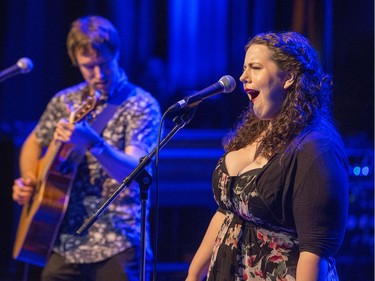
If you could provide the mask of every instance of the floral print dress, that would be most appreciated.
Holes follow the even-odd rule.
[[[219,206],[218,211],[225,214],[225,219],[216,239],[207,278],[208,281],[270,280],[286,280],[291,281],[295,280],[297,263],[299,255],[299,242],[295,228],[291,225],[287,226],[283,225],[273,211],[278,208],[274,208],[269,204],[278,204],[279,200],[270,199],[260,196],[257,186],[257,177],[264,172],[276,159],[271,159],[265,167],[245,172],[237,176],[229,176],[226,168],[225,156],[220,159],[213,175],[213,186],[214,196]],[[333,259],[329,259],[330,280],[337,280]],[[280,192],[275,191],[273,196],[277,197]]]

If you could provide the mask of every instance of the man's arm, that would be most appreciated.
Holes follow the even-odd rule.
[[[31,197],[35,187],[37,174],[37,167],[38,161],[42,154],[43,149],[40,143],[37,139],[34,130],[27,138],[24,143],[21,149],[20,157],[19,161],[20,173],[20,177],[14,181],[13,188],[13,192],[12,197],[14,201],[21,205],[25,204]]]
[[[28,137],[25,141],[22,147],[19,161],[20,171],[21,177],[28,177],[28,176],[36,178],[38,160],[40,159],[42,152],[42,148],[39,141],[37,139],[34,130]]]
[[[64,120],[58,122],[54,136],[55,140],[75,144],[89,149],[110,176],[119,182],[123,181],[125,177],[129,175],[139,163],[139,158],[146,155],[146,151],[135,146],[127,146],[123,152],[118,150],[106,143],[104,139],[88,125],[78,124],[72,124]],[[95,151],[94,153],[93,146],[95,146]]]
[[[94,155],[100,163],[109,176],[113,178],[120,183],[132,172],[139,163],[139,159],[148,153],[144,150],[135,146],[126,146],[124,152],[121,152],[108,145],[104,142],[99,154],[94,154]]]

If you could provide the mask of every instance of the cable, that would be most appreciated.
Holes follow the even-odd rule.
[[[164,121],[165,117],[169,112],[168,110],[162,115],[161,120],[159,125],[157,143],[155,154],[155,198],[155,214],[156,212],[155,219],[155,227],[154,248],[154,252],[153,273],[154,271],[153,277],[153,281],[156,281],[157,271],[157,267],[158,245],[158,227],[159,205],[159,182],[158,178],[159,172],[158,170],[159,166],[159,150],[162,132],[163,131],[163,127],[162,125]]]

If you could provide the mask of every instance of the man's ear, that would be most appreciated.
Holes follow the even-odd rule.
[[[287,89],[294,83],[296,75],[294,74],[296,73],[292,73],[290,72],[288,73],[287,73],[285,82],[284,83],[284,87],[282,87],[286,90]]]

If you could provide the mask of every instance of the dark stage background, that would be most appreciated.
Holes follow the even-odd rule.
[[[116,25],[122,38],[121,63],[132,81],[151,91],[159,101],[163,111],[176,101],[219,80],[222,75],[232,75],[238,81],[242,68],[245,42],[258,32],[295,30],[305,34],[319,51],[326,70],[334,75],[334,113],[338,128],[344,136],[351,166],[350,189],[350,212],[346,237],[342,248],[336,257],[342,281],[369,281],[374,279],[374,151],[374,2],[370,0],[357,1],[345,0],[158,0],[43,0],[3,0],[0,4],[0,70],[15,64],[20,57],[29,57],[35,64],[32,72],[14,77],[0,84],[0,223],[0,280],[22,280],[25,265],[11,258],[13,240],[20,208],[11,201],[12,180],[18,175],[17,158],[20,146],[55,92],[81,81],[79,71],[72,67],[66,53],[65,40],[71,22],[79,16],[97,14],[107,17]],[[210,190],[211,173],[221,152],[221,140],[247,106],[248,102],[239,85],[234,92],[205,100],[199,107],[192,122],[176,136],[160,155],[159,195],[160,205],[158,211],[155,205],[156,187],[151,188],[152,211],[151,218],[153,240],[157,235],[158,253],[158,280],[183,280],[189,263],[202,238],[215,207]],[[40,268],[30,267],[29,280],[38,280]],[[169,118],[165,124],[166,131],[174,124]],[[157,213],[159,224],[155,225]]]

